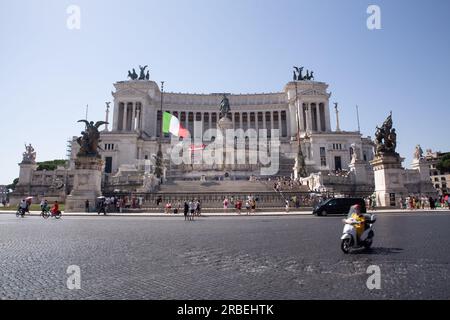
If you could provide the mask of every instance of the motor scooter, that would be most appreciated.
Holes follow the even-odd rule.
[[[341,238],[341,248],[344,253],[347,254],[349,253],[351,249],[359,249],[363,248],[368,249],[372,246],[374,236],[373,225],[376,221],[376,216],[373,214],[363,214],[365,220],[364,224],[365,228],[362,234],[358,240],[356,229],[355,226],[358,224],[362,223],[351,217],[351,213],[349,213],[349,217],[343,220],[344,224],[343,234]]]

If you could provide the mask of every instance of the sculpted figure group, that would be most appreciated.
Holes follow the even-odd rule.
[[[314,72],[312,71],[307,70],[305,76],[303,76],[303,73],[304,67],[298,67],[294,66],[293,68],[295,69],[293,72],[293,80],[296,81],[314,80]]]
[[[129,69],[128,73],[128,77],[132,80],[149,80],[150,77],[148,69],[146,73],[145,72],[146,68],[148,68],[148,65],[143,66],[139,65],[140,73],[139,77],[134,68],[133,68],[131,72]]]
[[[86,120],[80,120],[77,122],[84,122],[86,125],[86,130],[81,132],[82,136],[77,139],[77,141],[80,146],[80,150],[77,155],[79,157],[100,157],[98,152],[100,139],[100,133],[98,129],[101,125],[108,124],[108,122],[102,121],[97,121],[94,125],[93,121],[89,122]]]
[[[393,127],[392,115],[392,111],[381,127],[376,127],[375,139],[376,149],[376,154],[379,155],[383,153],[388,153],[395,154],[397,143],[397,136],[396,131]]]

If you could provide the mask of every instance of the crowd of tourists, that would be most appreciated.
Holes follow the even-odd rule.
[[[410,210],[427,209],[434,210],[438,208],[450,209],[450,199],[448,193],[447,195],[434,198],[432,197],[420,196],[412,195],[408,197],[399,199],[399,208],[406,210]]]
[[[99,197],[95,204],[96,211],[99,213],[113,212],[122,213],[124,209],[138,209],[142,207],[143,201],[142,197],[131,196],[127,196],[117,197],[112,196],[110,197]],[[88,199],[85,202],[85,211],[90,213],[91,204]]]
[[[183,202],[183,203],[179,200],[172,204],[169,200],[164,206],[164,213],[169,214],[178,214],[183,211],[186,220],[192,220],[196,216],[201,216],[201,204],[200,200],[196,199],[192,199]],[[157,201],[157,206],[161,203],[159,199]]]
[[[244,209],[247,215],[257,212],[256,211],[257,201],[259,201],[258,197],[252,195],[248,195],[245,199],[245,197],[241,198],[239,197],[235,199],[232,195],[230,198],[226,197],[224,198],[223,203],[223,208],[225,213],[229,211],[230,208],[234,209],[236,213],[241,214]]]
[[[300,181],[292,179],[289,177],[277,177],[273,182],[273,187],[274,191],[278,192],[285,191],[291,191],[299,188],[301,185]]]

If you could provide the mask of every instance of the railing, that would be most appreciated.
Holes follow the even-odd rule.
[[[219,208],[223,206],[223,201],[226,197],[231,204],[232,199],[235,201],[239,199],[243,202],[243,208],[248,197],[251,196],[256,200],[257,207],[261,208],[268,207],[285,207],[285,199],[293,200],[295,197],[299,200],[300,207],[310,207],[315,205],[322,199],[326,197],[332,197],[332,194],[321,195],[316,193],[302,192],[282,192],[283,197],[279,192],[270,192],[246,193],[242,192],[206,193],[156,193],[107,193],[103,195],[109,197],[128,198],[130,202],[132,198],[137,199],[136,203],[141,203],[141,208],[157,208],[157,200],[163,205],[169,202],[174,206],[178,201],[182,204],[186,201],[197,199],[201,202],[203,208]]]

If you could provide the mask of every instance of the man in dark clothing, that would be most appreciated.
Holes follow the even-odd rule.
[[[90,205],[89,200],[86,200],[85,203],[85,212],[88,213],[89,213],[89,207]]]
[[[184,213],[185,221],[188,220],[188,216],[189,206],[187,202],[185,200],[184,205]]]
[[[106,206],[105,201],[106,200],[102,199],[99,204],[98,213],[99,216],[102,211],[105,216],[106,214]]]

